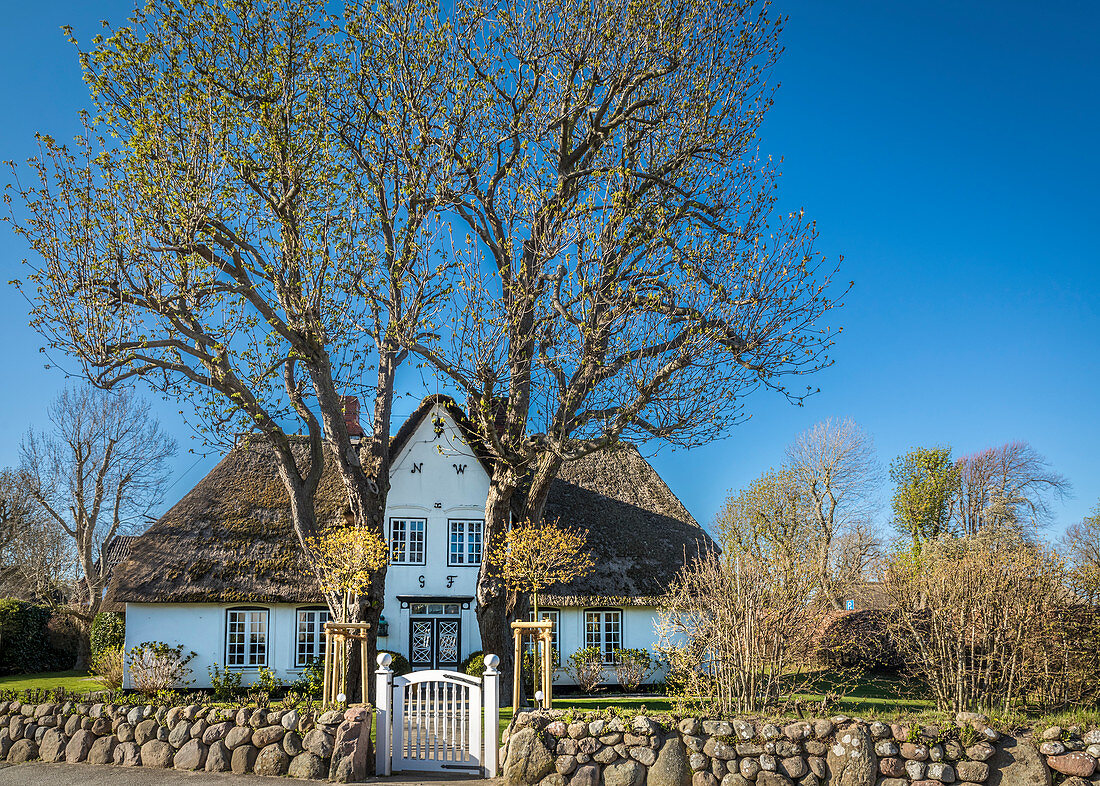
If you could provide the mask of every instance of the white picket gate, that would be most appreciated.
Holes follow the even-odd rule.
[[[485,655],[485,671],[482,680],[459,672],[436,670],[414,672],[404,676],[394,676],[390,664],[393,657],[383,652],[378,657],[376,676],[376,775],[385,775],[405,771],[450,771],[478,773],[486,777],[496,777],[498,768],[499,738],[499,674],[496,669],[500,659],[494,655]]]

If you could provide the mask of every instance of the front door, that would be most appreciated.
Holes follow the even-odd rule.
[[[445,617],[413,617],[410,621],[410,664],[414,670],[421,669],[440,669],[457,670],[460,659],[460,619]]]

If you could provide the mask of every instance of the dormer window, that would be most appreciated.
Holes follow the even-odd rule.
[[[451,519],[449,523],[449,539],[448,566],[480,565],[482,556],[482,546],[483,520],[463,520]]]
[[[426,519],[401,519],[395,518],[390,520],[390,559],[393,564],[420,565],[425,564],[425,541]]]

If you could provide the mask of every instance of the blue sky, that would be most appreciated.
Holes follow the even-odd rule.
[[[958,455],[1018,438],[1028,440],[1073,482],[1074,496],[1056,509],[1056,532],[1087,513],[1100,495],[1100,249],[1094,237],[1100,224],[1100,153],[1096,142],[1100,119],[1100,49],[1095,44],[1100,6],[1084,0],[1057,3],[951,2],[903,3],[777,0],[775,7],[790,16],[784,39],[787,51],[775,74],[782,84],[765,130],[763,150],[784,159],[781,192],[785,209],[803,207],[820,225],[819,249],[831,257],[844,254],[843,277],[856,283],[836,321],[845,327],[834,351],[835,365],[812,380],[823,390],[799,409],[763,392],[747,405],[753,417],[724,440],[688,452],[657,451],[652,462],[700,521],[710,522],[726,494],[782,460],[783,448],[799,431],[828,416],[853,417],[873,435],[884,462],[917,444],[951,445]],[[76,110],[87,101],[74,53],[58,29],[69,23],[85,41],[103,17],[120,24],[132,6],[127,2],[10,4],[0,35],[1,103],[0,158],[22,160],[33,154],[36,130],[67,138],[75,132]],[[0,324],[8,352],[0,386],[0,468],[16,463],[19,437],[31,423],[42,424],[47,403],[65,382],[59,369],[45,370],[38,337],[26,328],[26,303],[8,286],[0,287]],[[159,417],[182,443],[169,503],[181,496],[217,459],[189,453],[203,450],[172,406],[162,405]],[[0,232],[2,281],[19,277],[23,246],[5,227]],[[407,398],[396,409],[400,417],[414,406]]]

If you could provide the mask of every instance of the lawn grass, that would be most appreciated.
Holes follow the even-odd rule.
[[[104,686],[86,671],[69,671],[14,675],[0,677],[0,690],[51,689],[60,687],[75,693],[85,693],[104,690]]]

